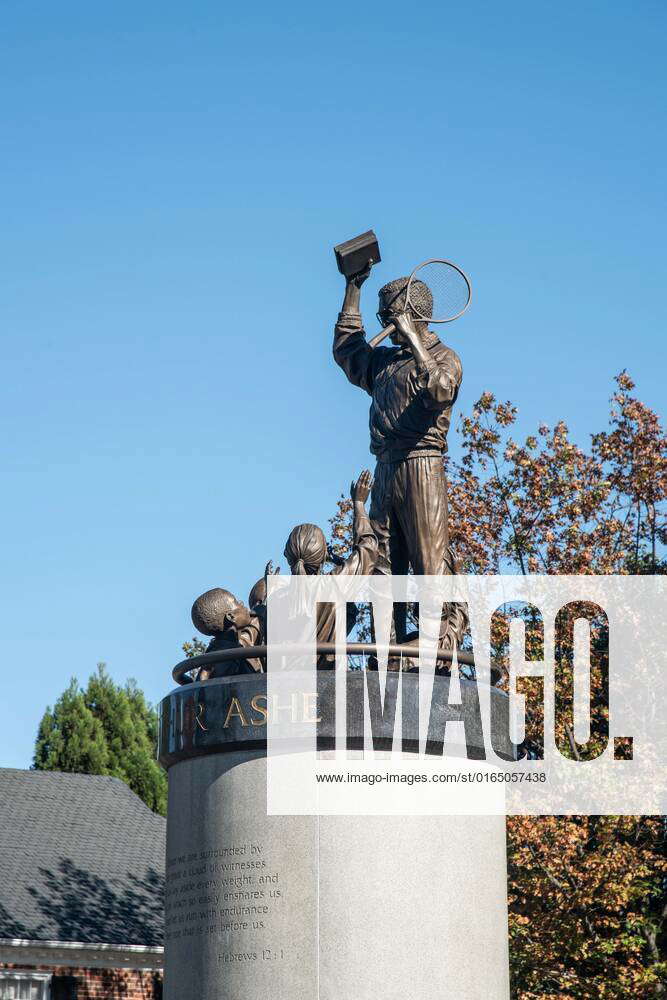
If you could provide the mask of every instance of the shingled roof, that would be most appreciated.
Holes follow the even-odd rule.
[[[111,777],[39,771],[0,769],[0,938],[154,946],[162,944],[165,820],[152,812],[121,780]]]

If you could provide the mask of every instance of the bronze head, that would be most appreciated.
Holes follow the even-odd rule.
[[[205,635],[215,636],[223,633],[229,629],[241,628],[248,624],[250,620],[248,609],[230,592],[222,588],[214,588],[199,596],[195,601],[192,607],[192,620],[196,629]]]
[[[394,316],[406,312],[411,316],[420,335],[425,334],[428,328],[428,321],[421,317],[431,317],[433,306],[433,297],[431,291],[425,283],[419,280],[413,280],[410,286],[410,302],[406,301],[409,277],[402,277],[385,284],[379,291],[378,319],[384,328],[391,323]],[[401,333],[395,330],[390,336],[393,344],[398,345],[404,342]]]
[[[284,553],[293,575],[316,575],[320,573],[327,557],[327,546],[325,537],[321,529],[317,525],[307,523],[296,526],[289,535],[285,548]]]

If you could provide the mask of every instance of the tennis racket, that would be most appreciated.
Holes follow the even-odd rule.
[[[405,297],[405,303],[402,303],[404,292],[397,293],[396,299],[401,299],[400,312],[404,312],[409,307],[414,319],[430,323],[449,323],[460,317],[470,305],[472,294],[471,282],[464,271],[452,262],[441,259],[429,259],[416,267],[409,277]],[[378,314],[379,321],[387,323],[381,331],[369,341],[369,345],[374,348],[397,328],[390,318],[391,314],[399,311],[398,305],[393,311],[390,302],[387,309]]]

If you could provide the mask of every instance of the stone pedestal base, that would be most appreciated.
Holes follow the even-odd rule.
[[[165,1000],[509,1000],[505,817],[266,817],[266,759],[261,751],[229,751],[174,762],[169,770],[165,976]]]

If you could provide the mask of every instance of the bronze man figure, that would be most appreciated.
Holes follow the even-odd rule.
[[[446,479],[443,462],[452,410],[462,379],[462,366],[457,354],[443,343],[416,315],[407,301],[408,277],[393,280],[380,290],[378,318],[384,327],[393,322],[396,329],[391,335],[393,346],[372,348],[366,342],[360,311],[360,290],[371,268],[347,278],[344,302],[335,328],[333,356],[350,381],[370,394],[370,450],[378,459],[369,513],[379,546],[376,572],[403,576],[410,566],[415,574],[440,574],[454,571],[449,550]],[[417,303],[423,315],[430,315],[431,292],[423,282],[412,282],[411,299],[416,294],[423,300]],[[405,639],[405,622],[396,621],[396,637],[399,642]]]

